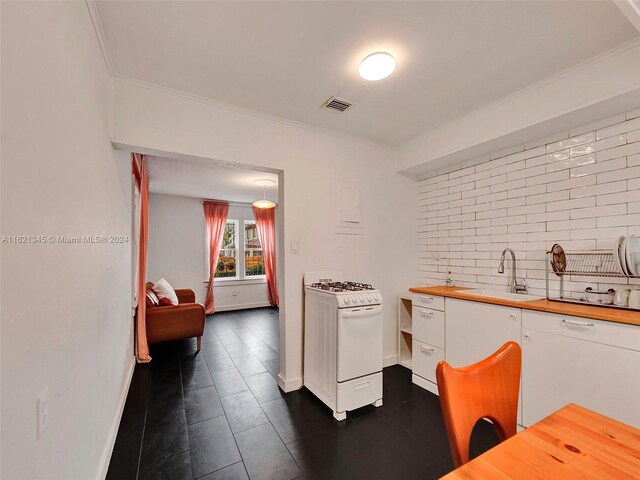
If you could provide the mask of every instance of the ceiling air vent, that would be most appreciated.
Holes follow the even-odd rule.
[[[328,109],[335,110],[340,112],[344,112],[353,105],[353,102],[337,97],[333,96],[327,100],[323,105],[323,107]]]

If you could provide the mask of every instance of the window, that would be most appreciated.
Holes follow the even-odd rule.
[[[238,278],[238,220],[227,220],[223,238],[223,240],[214,277],[217,278]]]
[[[244,271],[245,277],[250,277],[265,276],[265,267],[263,254],[257,231],[256,222],[252,220],[244,220]]]
[[[263,253],[258,234],[255,220],[246,220],[241,217],[238,219],[227,219],[222,243],[214,276],[216,280],[227,281],[225,280],[241,281],[245,280],[264,281],[265,275],[265,267]],[[209,256],[208,235],[205,228],[205,282],[207,282],[209,273]]]

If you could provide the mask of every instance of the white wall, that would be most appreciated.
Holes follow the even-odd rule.
[[[448,269],[459,286],[506,287],[510,274],[510,262],[503,276],[496,273],[503,248],[511,247],[518,257],[518,277],[526,277],[531,293],[545,295],[545,252],[558,242],[566,251],[579,250],[612,249],[620,235],[640,234],[640,110],[618,115],[569,131],[560,132],[546,139],[493,154],[487,160],[483,158],[426,175],[419,182],[419,253],[420,275],[422,284],[443,284]],[[565,289],[577,292],[589,286],[604,288],[627,281],[622,279],[581,279],[576,278],[574,282],[566,281]],[[551,287],[556,291],[560,287],[556,277],[552,276]]]
[[[97,479],[109,456],[133,360],[130,300],[131,280],[130,244],[52,244],[2,244],[1,445],[2,479]],[[114,152],[109,141],[110,82],[85,2],[1,2],[2,133],[1,222],[2,235],[131,235],[131,185],[130,160],[126,154]],[[48,428],[38,440],[36,434],[36,395],[48,387]]]
[[[284,218],[285,285],[278,285],[281,298],[281,344],[286,354],[281,356],[281,376],[293,386],[302,375],[303,303],[302,279],[304,271],[326,269],[343,270],[347,278],[369,282],[380,288],[385,299],[385,355],[396,355],[396,334],[397,296],[417,282],[416,212],[415,181],[395,173],[393,152],[377,145],[335,135],[323,133],[231,109],[225,109],[213,103],[190,97],[115,81],[115,96],[114,142],[149,153],[153,150],[197,156],[282,170],[279,209]],[[333,184],[336,176],[357,178],[363,186],[363,207],[367,234],[360,236],[337,235],[333,233]],[[300,254],[290,253],[291,241],[299,242]]]
[[[173,195],[151,194],[149,214],[149,251],[147,271],[147,279],[154,282],[163,276],[176,288],[192,288],[196,293],[196,300],[204,304],[206,298],[205,227],[203,208],[200,199]],[[218,281],[214,283],[215,310],[220,311],[265,306],[269,305],[265,280],[222,282]],[[241,226],[243,220],[254,220],[251,206],[238,206],[232,205],[229,210],[228,219],[239,219]]]

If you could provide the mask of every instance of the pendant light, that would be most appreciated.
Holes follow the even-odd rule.
[[[258,185],[263,187],[263,199],[257,200],[252,204],[254,207],[264,209],[268,208],[272,208],[276,206],[276,203],[266,199],[266,187],[269,186],[276,185],[275,180],[265,179],[254,180],[254,184]]]

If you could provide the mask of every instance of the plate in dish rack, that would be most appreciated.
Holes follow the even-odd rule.
[[[613,249],[613,255],[614,263],[618,272],[626,273],[621,261],[621,247],[625,239],[625,236],[620,236],[615,247]]]
[[[630,273],[628,270],[627,266],[626,257],[626,248],[628,239],[624,236],[618,250],[619,258],[621,265],[622,270],[625,275],[629,275]]]
[[[640,241],[635,235],[631,234],[627,239],[625,251],[626,262],[627,264],[628,273],[635,276],[639,275],[640,259]]]

